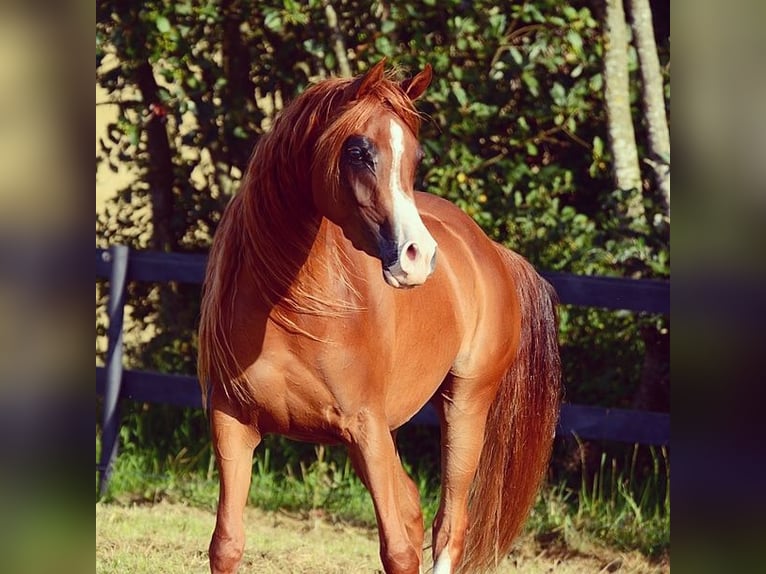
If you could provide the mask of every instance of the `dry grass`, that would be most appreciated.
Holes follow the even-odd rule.
[[[110,504],[96,504],[96,571],[101,574],[134,573],[208,573],[206,549],[215,520],[212,512],[179,504],[160,503],[155,505],[125,506]],[[305,573],[344,574],[350,572],[380,573],[377,536],[374,530],[329,522],[319,517],[298,517],[248,508],[246,512],[247,544],[241,572],[257,572],[265,574],[300,574]],[[505,574],[520,572],[532,574],[553,572],[564,574],[604,572],[659,573],[669,572],[669,564],[651,564],[638,553],[623,554],[586,544],[581,547],[565,546],[555,542],[543,544],[528,537],[521,540],[515,553],[505,561],[498,573]]]

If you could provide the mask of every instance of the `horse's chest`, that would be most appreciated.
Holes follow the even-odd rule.
[[[250,370],[250,379],[255,391],[263,399],[259,402],[267,413],[266,419],[273,423],[272,431],[303,439],[323,440],[328,442],[343,441],[348,432],[349,421],[353,421],[360,411],[369,410],[384,413],[393,429],[412,417],[432,395],[450,368],[449,352],[442,352],[434,343],[424,346],[396,342],[395,333],[378,332],[376,336],[364,333],[364,326],[342,327],[342,321],[338,321],[338,330],[330,340],[314,340],[301,336],[266,336],[261,354]]]

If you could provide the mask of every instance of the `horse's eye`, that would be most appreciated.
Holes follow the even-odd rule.
[[[359,147],[355,146],[348,149],[348,154],[349,158],[353,161],[358,162],[363,160],[365,156],[365,152]]]
[[[363,136],[352,136],[344,143],[343,152],[343,160],[358,169],[363,167],[374,171],[375,157],[375,149],[373,143]]]

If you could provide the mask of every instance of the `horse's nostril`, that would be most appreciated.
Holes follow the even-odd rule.
[[[418,250],[417,245],[416,243],[411,243],[406,249],[406,254],[409,260],[413,261],[417,258],[418,254]]]

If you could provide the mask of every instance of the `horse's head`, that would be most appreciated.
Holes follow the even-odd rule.
[[[422,153],[417,137],[420,119],[412,104],[427,88],[432,76],[430,65],[409,80],[394,82],[385,78],[382,61],[364,75],[345,86],[345,106],[320,139],[314,163],[313,189],[314,201],[320,213],[338,225],[357,248],[381,260],[384,280],[393,287],[410,287],[423,284],[435,269],[437,244],[422,221],[414,201],[414,179]]]

